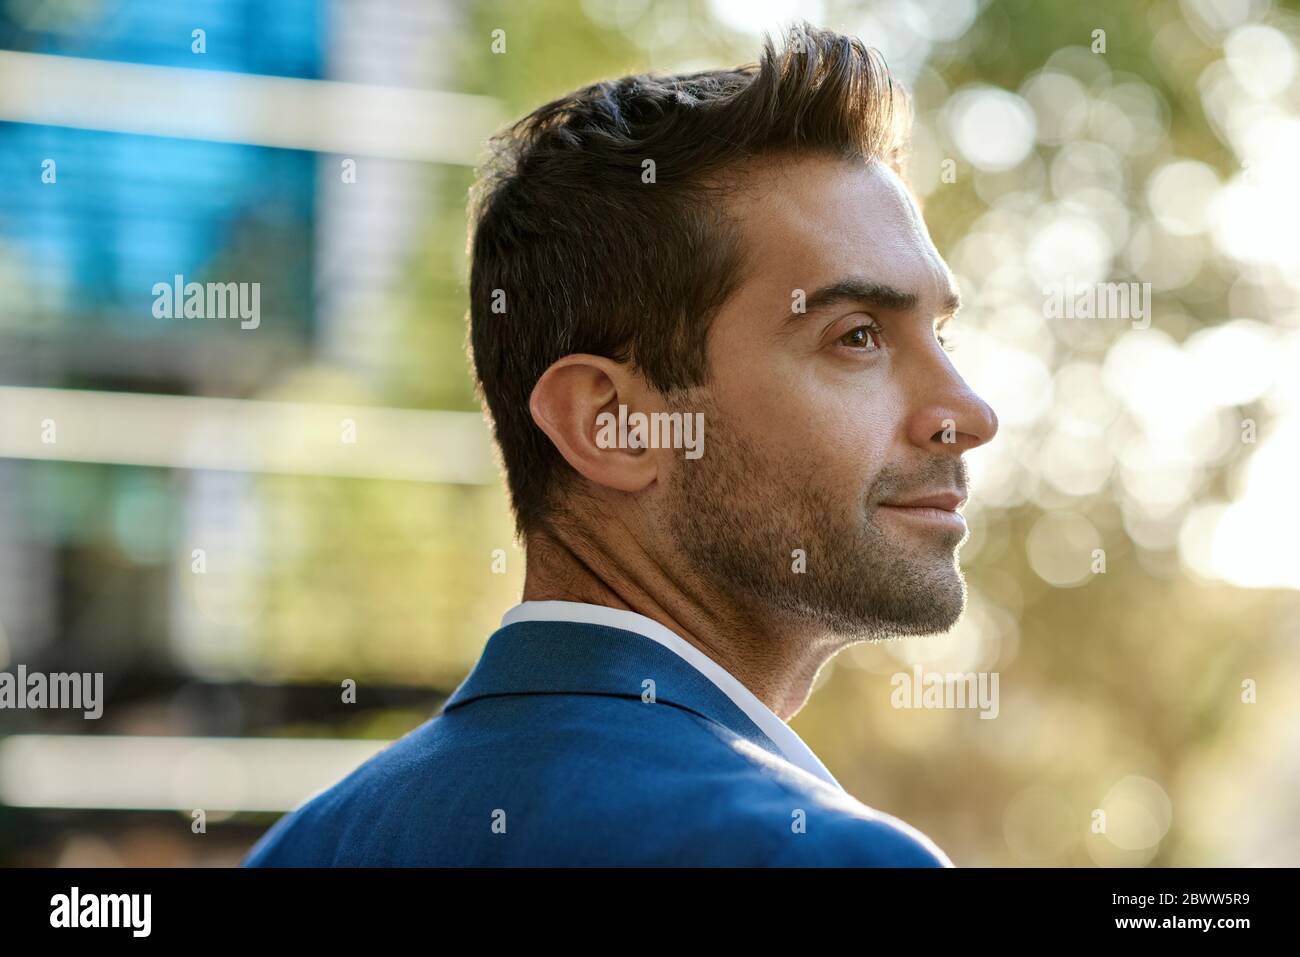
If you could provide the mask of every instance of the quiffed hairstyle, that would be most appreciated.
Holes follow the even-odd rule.
[[[880,159],[900,171],[906,103],[879,54],[853,38],[803,24],[790,29],[782,52],[766,39],[760,64],[673,76],[640,75],[594,84],[545,105],[491,139],[492,155],[471,195],[470,342],[477,381],[503,457],[519,533],[540,529],[556,504],[555,492],[576,475],[531,417],[529,395],[547,367],[566,355],[583,352],[629,362],[663,394],[706,383],[706,337],[713,317],[743,277],[744,249],[722,203],[728,171],[763,153],[818,151],[849,158]]]

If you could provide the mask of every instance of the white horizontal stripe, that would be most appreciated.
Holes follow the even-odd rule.
[[[87,735],[15,735],[0,741],[0,803],[21,807],[141,810],[288,811],[351,772],[390,742],[377,740],[316,739],[260,739]]]
[[[488,431],[479,413],[401,409],[361,405],[342,405],[13,387],[0,387],[0,457],[182,468],[354,477],[486,485],[497,481]],[[344,420],[355,422],[355,442],[344,442]]]
[[[483,158],[484,142],[505,120],[499,102],[487,97],[441,91],[147,65],[0,50],[0,120],[140,134],[439,163],[474,165]]]

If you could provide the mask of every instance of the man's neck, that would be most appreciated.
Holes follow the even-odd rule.
[[[639,613],[667,627],[723,667],[783,720],[789,720],[805,704],[818,670],[839,646],[828,636],[813,637],[738,609],[696,575],[679,582],[635,544],[629,551],[613,553],[598,545],[554,533],[530,533],[527,538],[524,601],[556,600],[588,603]],[[629,535],[622,540],[633,543],[636,537]]]

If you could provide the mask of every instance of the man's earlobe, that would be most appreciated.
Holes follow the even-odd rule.
[[[627,439],[627,429],[619,429],[620,409],[639,406],[646,391],[635,375],[622,364],[603,357],[581,354],[564,356],[545,371],[530,394],[530,411],[534,421],[575,471],[596,485],[623,492],[638,492],[653,483],[657,475],[657,460],[644,448]]]

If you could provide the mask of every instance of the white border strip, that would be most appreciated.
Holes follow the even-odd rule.
[[[488,431],[479,413],[400,409],[360,405],[353,406],[0,386],[0,457],[161,467],[405,480],[457,484],[491,484],[498,481]]]
[[[261,739],[80,735],[15,735],[0,741],[0,801],[9,806],[122,810],[289,811],[339,780],[388,745],[388,741],[332,739]]]
[[[331,153],[472,166],[482,159],[485,140],[505,121],[501,105],[493,98],[439,91],[156,66],[0,50],[0,120]]]

